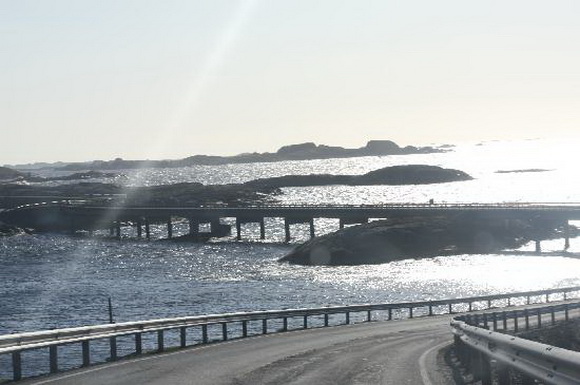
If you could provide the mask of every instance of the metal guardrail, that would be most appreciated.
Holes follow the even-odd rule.
[[[301,330],[315,325],[309,321],[309,317],[323,316],[323,327],[330,326],[330,315],[344,314],[337,324],[351,324],[351,313],[366,313],[365,322],[373,321],[373,312],[387,312],[387,320],[392,320],[395,310],[408,311],[407,315],[410,319],[418,314],[413,310],[422,308],[425,315],[434,315],[434,308],[443,307],[444,315],[458,310],[452,307],[459,304],[467,305],[467,308],[459,311],[473,311],[473,304],[480,303],[486,304],[488,309],[494,305],[494,301],[507,300],[500,306],[509,306],[514,298],[522,298],[528,304],[535,300],[550,301],[550,295],[559,295],[559,299],[567,299],[571,295],[577,297],[580,292],[580,286],[573,287],[454,299],[388,304],[368,304],[348,306],[337,306],[303,309],[276,310],[210,315],[141,321],[61,329],[0,336],[0,354],[12,354],[12,378],[19,381],[22,377],[22,351],[49,348],[50,373],[58,373],[58,346],[78,343],[82,344],[82,366],[90,366],[90,341],[108,339],[110,347],[110,360],[117,360],[117,337],[134,335],[135,355],[143,354],[142,333],[157,333],[157,352],[165,351],[164,331],[179,330],[180,342],[179,347],[183,348],[187,347],[187,329],[195,327],[201,328],[201,343],[209,343],[208,326],[221,325],[223,341],[230,337],[228,326],[234,323],[241,324],[241,338],[250,336],[247,324],[251,321],[262,321],[261,335],[271,332],[268,327],[268,320],[282,320],[282,332],[290,330],[288,319],[302,318]]]
[[[498,384],[511,384],[515,374],[526,377],[531,384],[535,380],[545,384],[580,384],[580,352],[560,348],[514,336],[522,330],[539,329],[546,325],[542,320],[547,315],[551,316],[548,322],[552,327],[560,320],[569,321],[571,311],[580,309],[580,302],[528,309],[456,316],[451,323],[457,355],[465,366],[469,368],[475,380],[485,384],[491,384],[493,377]]]

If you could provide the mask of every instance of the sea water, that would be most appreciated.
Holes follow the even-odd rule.
[[[299,266],[277,262],[296,245],[308,239],[308,225],[292,225],[292,242],[283,245],[283,227],[279,220],[269,218],[266,223],[267,241],[260,241],[258,225],[243,225],[244,241],[237,242],[233,238],[209,243],[185,243],[159,240],[165,235],[162,226],[153,227],[153,241],[137,240],[126,229],[122,240],[99,238],[79,238],[55,234],[42,234],[0,238],[0,334],[109,323],[108,298],[112,301],[114,322],[229,312],[355,304],[418,301],[580,285],[580,260],[557,254],[550,256],[535,256],[531,245],[522,248],[531,252],[518,255],[461,255],[405,260],[377,265],[347,266]],[[360,174],[383,167],[404,164],[426,164],[459,169],[473,176],[474,180],[441,184],[397,186],[331,186],[284,188],[276,198],[280,204],[375,204],[395,202],[427,203],[431,198],[438,202],[534,202],[569,203],[580,202],[572,143],[533,140],[521,142],[498,142],[458,146],[445,153],[209,166],[162,169],[125,170],[126,178],[117,178],[117,182],[129,186],[192,182],[208,184],[237,183],[259,178],[292,174],[326,173],[331,174]],[[316,219],[317,234],[330,232],[339,228],[336,220]],[[543,250],[561,251],[565,245],[562,239],[542,242]],[[177,235],[187,232],[187,223],[177,223],[175,231]],[[572,239],[570,251],[580,251],[580,241]]]

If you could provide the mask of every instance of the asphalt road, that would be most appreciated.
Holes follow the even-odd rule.
[[[121,361],[53,376],[22,381],[21,384],[81,384],[85,385],[104,384],[141,384],[241,385],[272,384],[296,385],[385,384],[416,384],[433,385],[453,383],[448,370],[442,363],[440,350],[451,343],[452,337],[449,327],[450,315],[400,321],[382,322],[305,330],[273,334],[196,347],[169,353],[145,356],[138,359]]]

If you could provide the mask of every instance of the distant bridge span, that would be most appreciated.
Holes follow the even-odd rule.
[[[112,235],[121,236],[121,226],[129,224],[136,227],[136,236],[150,238],[150,223],[166,223],[168,239],[173,237],[173,220],[178,217],[189,221],[189,235],[193,237],[218,237],[230,234],[230,226],[223,224],[223,218],[235,218],[237,238],[241,240],[241,225],[245,223],[259,223],[261,239],[265,238],[264,218],[284,218],[285,240],[290,241],[290,224],[309,223],[311,237],[315,236],[314,218],[337,218],[341,229],[347,224],[356,224],[365,223],[374,218],[398,218],[418,216],[423,217],[457,217],[468,216],[472,218],[507,220],[520,220],[567,225],[569,220],[580,220],[580,203],[534,203],[530,202],[504,203],[455,203],[433,204],[399,203],[376,205],[285,205],[230,207],[226,206],[181,207],[143,207],[125,206],[121,204],[107,205],[96,205],[90,200],[65,200],[27,204],[0,213],[0,220],[19,226],[51,231],[71,231],[105,229],[110,229]],[[199,224],[210,223],[211,232],[200,232]]]

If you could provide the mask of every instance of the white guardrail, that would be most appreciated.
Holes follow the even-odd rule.
[[[201,328],[201,343],[209,343],[208,326],[221,324],[222,334],[221,339],[225,341],[229,338],[228,326],[232,324],[241,324],[241,334],[237,336],[242,338],[250,336],[248,325],[251,321],[261,321],[261,334],[272,332],[268,327],[268,320],[282,320],[282,328],[275,331],[289,331],[289,319],[302,318],[301,329],[316,327],[313,317],[317,316],[323,318],[322,326],[330,326],[331,321],[335,325],[351,323],[351,313],[366,313],[363,319],[365,323],[373,320],[373,313],[386,314],[386,320],[393,320],[395,311],[404,312],[406,317],[412,318],[419,314],[430,316],[436,314],[450,314],[455,312],[472,311],[475,305],[489,309],[496,306],[510,306],[515,298],[527,304],[555,300],[565,300],[571,298],[579,298],[580,286],[563,288],[453,299],[389,304],[370,304],[347,306],[336,306],[304,309],[276,310],[184,317],[119,323],[4,335],[0,336],[0,355],[12,354],[12,376],[15,381],[23,378],[21,352],[44,348],[49,348],[50,373],[58,373],[58,346],[80,343],[82,347],[82,366],[89,366],[91,362],[90,341],[108,339],[110,348],[110,360],[117,360],[117,337],[133,335],[135,344],[134,355],[143,354],[142,333],[157,333],[157,353],[165,350],[164,331],[179,330],[180,349],[187,347],[187,332],[189,328]],[[343,315],[344,317],[335,317],[331,320],[331,315]],[[457,305],[463,305],[460,310]]]
[[[562,385],[580,384],[580,353],[515,336],[518,332],[541,328],[546,322],[545,317],[549,316],[548,324],[554,326],[559,320],[568,321],[571,312],[580,310],[580,302],[514,311],[509,311],[457,316],[451,323],[454,336],[456,353],[461,362],[468,368],[473,376],[473,381],[480,381],[484,384],[536,383]]]

